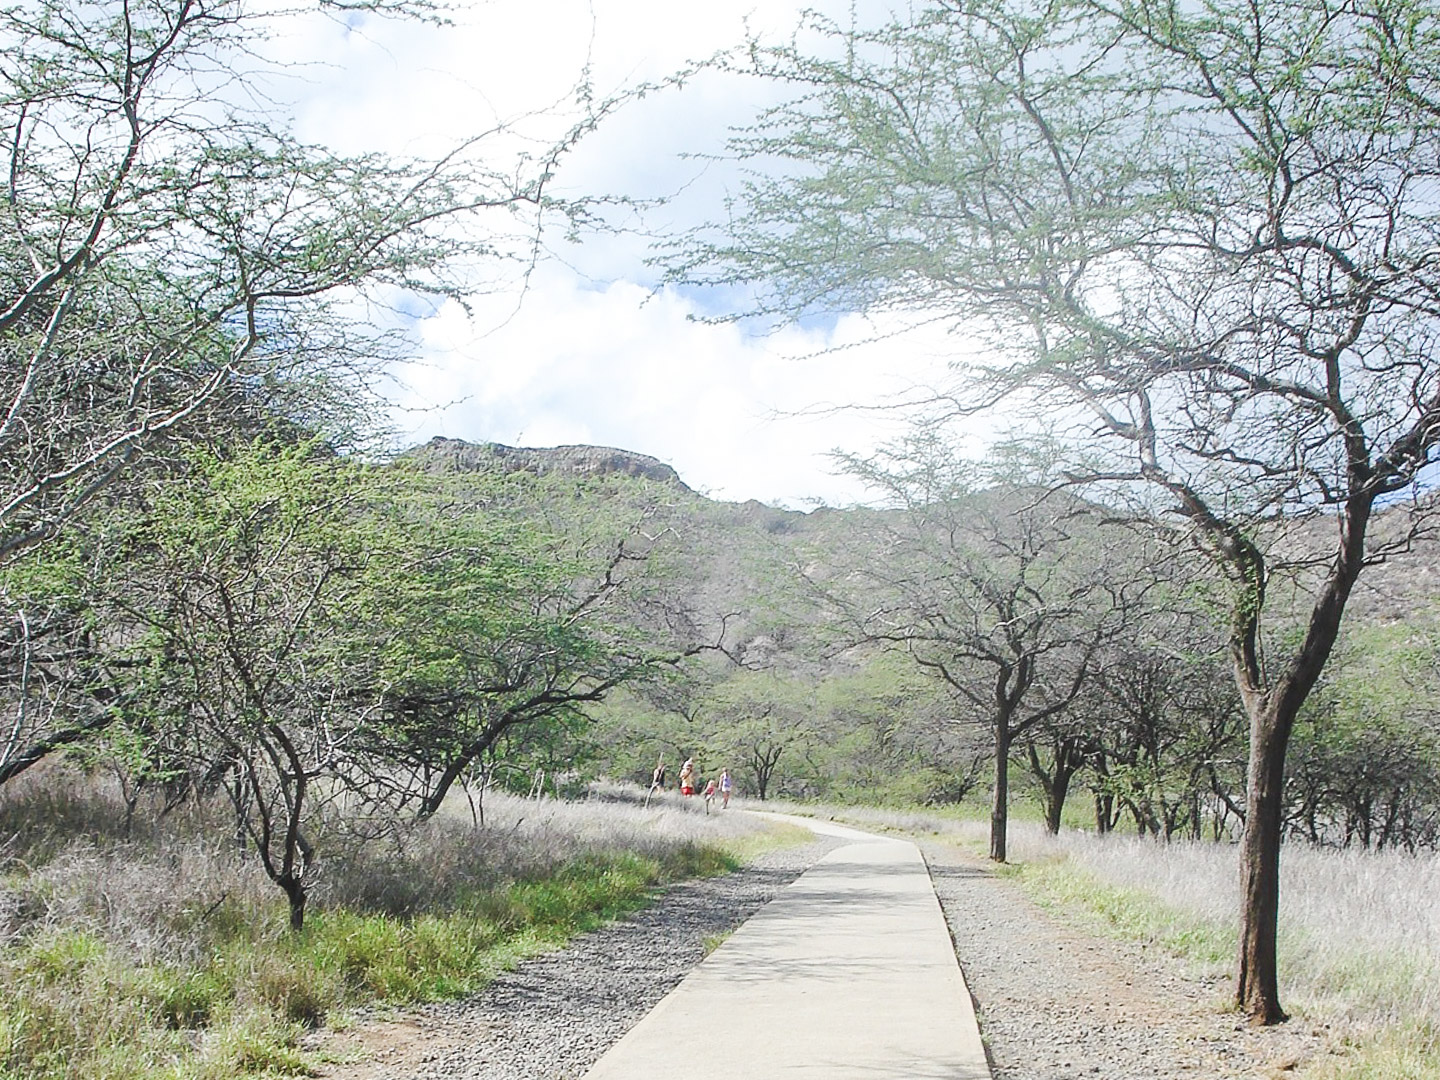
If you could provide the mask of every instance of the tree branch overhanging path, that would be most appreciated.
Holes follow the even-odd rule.
[[[1229,580],[1227,627],[1232,668],[1250,728],[1237,1004],[1259,1024],[1283,1020],[1275,962],[1285,752],[1298,713],[1331,656],[1351,591],[1367,563],[1385,554],[1367,531],[1376,507],[1423,494],[1440,442],[1440,273],[1440,229],[1426,194],[1440,177],[1440,13],[1413,0],[1204,2],[935,0],[878,29],[841,26],[814,15],[788,45],[757,43],[733,67],[791,87],[793,95],[732,137],[732,154],[756,166],[723,224],[696,229],[661,256],[676,282],[750,290],[752,314],[789,320],[816,309],[938,311],[991,342],[990,359],[959,373],[957,410],[1025,400],[1068,418],[1075,479],[1137,501],[1187,530]],[[1313,598],[1296,626],[1275,626],[1274,588],[1288,576]],[[1296,558],[1294,523],[1323,520],[1325,540]]]

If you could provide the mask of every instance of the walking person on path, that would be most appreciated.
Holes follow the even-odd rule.
[[[707,783],[703,791],[706,813],[709,814],[716,794],[717,787],[716,780],[712,777]]]
[[[685,796],[692,796],[694,792],[694,764],[692,758],[687,758],[682,766],[679,778],[681,794]]]
[[[651,785],[645,801],[646,809],[652,796],[658,791],[663,793],[666,774],[666,766],[662,755],[657,760],[657,764],[653,772]]]
[[[722,809],[728,809],[728,806],[732,792],[733,782],[727,769],[722,769],[719,786],[722,802]]]

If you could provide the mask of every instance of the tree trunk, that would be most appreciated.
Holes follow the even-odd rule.
[[[1276,950],[1279,897],[1279,865],[1283,820],[1283,784],[1286,753],[1296,717],[1326,664],[1336,640],[1347,600],[1364,563],[1364,540],[1375,494],[1363,489],[1350,496],[1338,520],[1340,535],[1335,561],[1315,600],[1304,637],[1285,674],[1267,685],[1259,645],[1259,616],[1264,607],[1265,563],[1258,550],[1240,535],[1229,535],[1236,567],[1249,587],[1238,600],[1231,632],[1231,649],[1236,678],[1250,721],[1250,752],[1247,775],[1246,818],[1242,839],[1240,956],[1236,984],[1236,1004],[1254,1024],[1275,1024],[1288,1018],[1279,1003]]]
[[[429,790],[423,794],[417,816],[420,821],[427,821],[439,811],[452,787],[471,763],[489,751],[499,737],[514,722],[507,716],[500,722],[493,722],[484,729],[479,737],[460,749],[444,766],[437,779],[431,783]]]
[[[1072,736],[1060,739],[1057,744],[1053,777],[1046,787],[1046,831],[1051,836],[1058,835],[1069,788],[1075,776],[1086,764],[1086,756],[1077,748],[1079,740]]]
[[[990,860],[1002,863],[1006,861],[1006,849],[1008,810],[1008,768],[1011,743],[1011,735],[1008,718],[997,718],[994,728],[994,774],[990,842]]]
[[[297,932],[303,929],[304,917],[307,898],[307,891],[302,881],[293,876],[278,882],[286,895],[289,904],[290,926],[291,930]]]
[[[1271,707],[1251,720],[1251,748],[1248,768],[1247,812],[1242,841],[1242,920],[1236,1005],[1256,1024],[1275,1024],[1288,1018],[1279,1004],[1276,947],[1279,900],[1279,863],[1282,827],[1283,772],[1290,725],[1276,715]]]
[[[1094,792],[1096,830],[1099,835],[1108,834],[1111,830],[1114,800],[1113,795]]]
[[[1045,824],[1046,832],[1052,836],[1057,836],[1060,829],[1062,814],[1071,780],[1076,770],[1057,765],[1054,780],[1047,794]]]
[[[1045,821],[1047,833],[1052,836],[1058,835],[1064,805],[1068,796],[1068,790],[1074,776],[1084,764],[1084,755],[1078,752],[1075,737],[1063,736],[1054,740],[1053,771],[1047,771],[1041,759],[1034,740],[1026,739],[1026,746],[1032,772],[1045,794]]]

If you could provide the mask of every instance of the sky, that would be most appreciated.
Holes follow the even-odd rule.
[[[574,245],[557,238],[524,283],[513,276],[462,306],[448,303],[417,321],[420,356],[399,374],[394,419],[404,446],[437,436],[529,446],[593,443],[648,454],[672,465],[688,485],[719,500],[757,500],[799,509],[864,501],[869,493],[836,470],[832,450],[863,455],[901,432],[904,420],[882,406],[945,385],[949,363],[967,344],[941,324],[873,323],[855,314],[765,334],[737,324],[696,321],[715,312],[705,297],[658,288],[642,236],[591,235]],[[746,30],[784,37],[799,23],[801,7],[827,8],[843,21],[856,3],[724,0],[686,6],[659,0],[459,0],[454,26],[439,28],[391,22],[371,16],[312,20],[275,41],[276,59],[301,63],[294,105],[297,134],[341,149],[430,155],[503,121],[517,134],[492,140],[494,161],[545,143],[569,124],[569,92],[586,69],[600,95],[664,78],[695,60],[743,42]],[[561,164],[558,191],[642,196],[684,194],[644,219],[646,227],[682,228],[719,212],[735,174],[684,155],[718,151],[729,127],[747,122],[773,89],[714,75],[621,108]]]

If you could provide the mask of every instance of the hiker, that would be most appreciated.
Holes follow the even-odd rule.
[[[644,805],[647,809],[651,799],[657,791],[663,793],[666,773],[666,766],[662,755],[658,760],[652,775],[652,783],[647,794]]]
[[[732,791],[733,783],[727,768],[722,770],[719,786],[722,802],[722,809],[728,809],[728,806]]]
[[[714,800],[717,788],[716,780],[712,777],[707,783],[704,789],[703,795],[707,814],[709,814]]]
[[[682,766],[679,778],[681,794],[685,796],[692,796],[694,792],[694,768],[693,759],[687,758]]]

